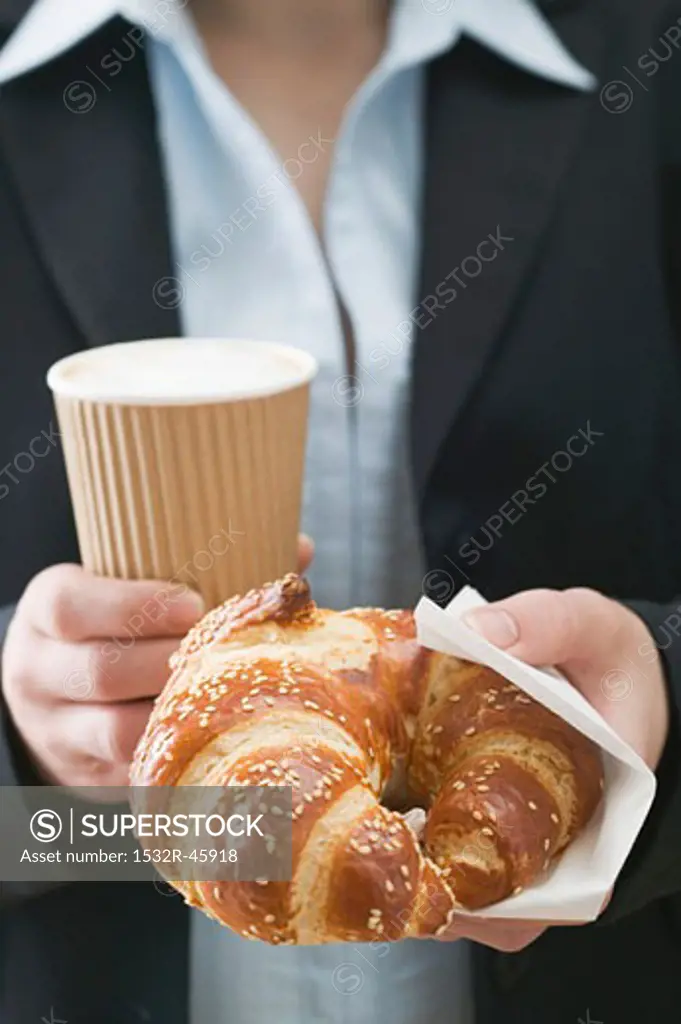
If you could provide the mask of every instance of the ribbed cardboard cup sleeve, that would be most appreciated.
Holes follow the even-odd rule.
[[[177,405],[128,405],[84,400],[58,393],[54,395],[83,565],[99,575],[129,579],[149,578],[186,584],[200,592],[209,606],[296,569],[310,382],[280,392],[239,401]]]

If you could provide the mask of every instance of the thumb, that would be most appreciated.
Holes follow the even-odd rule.
[[[623,608],[615,602],[594,591],[576,588],[562,592],[542,589],[523,592],[469,613],[463,617],[463,623],[496,646],[524,661],[536,665],[558,665],[567,668],[588,664],[592,667],[611,662],[617,639],[621,633]]]

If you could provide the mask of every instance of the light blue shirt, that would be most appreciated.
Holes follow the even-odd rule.
[[[384,55],[348,106],[334,149],[320,241],[296,188],[296,180],[329,142],[320,133],[300,141],[298,152],[283,163],[261,131],[213,71],[182,0],[39,0],[0,55],[0,84],[51,59],[119,12],[145,30],[166,178],[175,264],[173,290],[185,335],[236,336],[292,343],[313,352],[321,368],[312,390],[303,526],[318,543],[311,578],[316,599],[324,605],[412,605],[421,589],[422,571],[406,462],[405,405],[419,247],[424,63],[450,48],[464,33],[526,70],[574,89],[594,88],[594,78],[570,54],[529,0],[396,0]],[[192,1024],[253,1024],[257,1022],[355,1024],[468,1024],[471,1012],[467,946],[418,941],[309,948],[272,948],[245,940],[196,913],[192,915]],[[132,36],[97,69],[83,68],[83,81],[64,84],[64,103],[73,116],[95,116],[98,94],[115,86],[114,63],[137,58]],[[348,311],[357,350],[357,364],[347,366],[336,291]]]

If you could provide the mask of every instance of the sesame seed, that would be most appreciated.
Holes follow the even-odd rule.
[[[400,864],[400,871],[403,876],[403,877],[408,878],[410,873],[408,868],[407,865],[402,864],[401,866]]]
[[[445,728],[441,725],[437,725],[433,730],[433,734],[438,734],[443,732]]]
[[[475,809],[472,813],[472,817],[477,821],[482,821],[484,818],[483,814],[479,811]]]
[[[552,812],[550,816],[551,821],[557,824],[559,824],[559,819],[558,815],[554,812]]]
[[[454,783],[453,788],[456,790],[460,791],[464,789],[465,789],[465,784],[463,781],[459,780]]]
[[[548,851],[550,847],[550,841],[547,837],[544,841],[544,847],[545,851]]]
[[[274,923],[276,919],[274,914],[268,914],[264,917],[264,921],[267,925],[268,924]]]
[[[213,889],[213,896],[216,901],[220,901],[221,899],[221,891],[219,887],[220,886],[214,886]]]
[[[532,811],[536,811],[538,809],[537,805],[534,801],[530,800],[529,802],[528,800],[528,806]]]
[[[448,701],[454,703],[455,703],[461,700],[461,696],[458,694],[453,694],[448,697]]]
[[[485,827],[481,829],[481,834],[487,836],[493,836],[494,834],[493,830],[489,827]]]
[[[468,736],[473,735],[476,731],[475,727],[471,726],[465,730],[464,735]]]
[[[395,891],[395,887],[393,883],[389,880],[386,880],[385,884],[385,888],[388,893],[392,893]]]
[[[516,886],[513,890],[513,895],[517,895],[521,893],[523,891],[523,887],[521,886]]]
[[[489,786],[485,785],[480,785],[478,786],[477,787],[477,791],[482,793],[483,792],[489,792],[490,788]]]

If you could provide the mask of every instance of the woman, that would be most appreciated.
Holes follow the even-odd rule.
[[[201,611],[190,599],[166,610],[113,668],[92,661],[95,638],[115,637],[158,584],[95,580],[73,565],[77,556],[60,455],[33,442],[51,421],[42,373],[55,358],[83,346],[134,337],[232,335],[292,342],[313,352],[322,367],[313,392],[304,528],[317,542],[311,582],[321,605],[412,605],[423,587],[442,600],[468,579],[491,599],[533,587],[592,587],[606,595],[661,602],[632,610],[593,591],[518,595],[477,625],[493,640],[532,661],[560,663],[659,773],[661,798],[608,913],[624,919],[610,930],[606,958],[598,928],[552,931],[517,960],[478,954],[477,1019],[574,1020],[589,1013],[634,1024],[635,1000],[625,968],[645,943],[632,943],[632,917],[646,941],[658,1000],[677,994],[667,922],[677,910],[681,876],[671,863],[679,800],[674,772],[676,651],[667,654],[672,714],[652,630],[669,616],[681,577],[671,546],[681,495],[664,457],[680,433],[676,344],[658,229],[666,124],[673,121],[675,77],[648,51],[673,21],[661,2],[640,11],[623,0],[605,14],[593,4],[498,0],[210,0],[73,4],[39,0],[27,11],[0,0],[8,40],[0,55],[2,170],[4,363],[10,388],[0,420],[5,441],[2,599],[11,622],[3,659],[8,781],[120,784],[176,640]],[[218,1021],[375,1021],[428,1024],[470,1021],[473,1003],[467,944],[456,942],[278,950],[246,942],[143,886],[68,887],[8,905],[3,915],[7,1019]],[[537,931],[457,924],[448,939],[467,935],[502,951],[528,945]],[[612,671],[642,674],[630,701],[611,701],[600,682]],[[63,682],[85,667],[97,679],[92,699],[75,703]],[[657,71],[619,81],[640,52]]]

